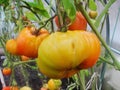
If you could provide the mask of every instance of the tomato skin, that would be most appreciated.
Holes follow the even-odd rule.
[[[96,38],[90,38],[91,35],[89,35],[91,34],[87,35],[89,39],[90,43],[91,41],[91,46],[93,47],[90,48],[89,49],[90,53],[91,52],[89,56],[87,56],[89,57],[85,59],[79,66],[80,69],[86,69],[92,67],[97,61],[99,57],[100,53],[100,43],[98,43],[98,39]],[[94,36],[95,36],[95,35],[94,34]],[[93,51],[92,49],[93,48]]]
[[[10,90],[10,86],[5,86],[7,87],[3,87],[2,90]]]
[[[85,67],[89,68],[92,67],[98,59],[98,58],[100,54],[100,43],[98,39],[95,34],[94,34],[90,32],[80,30],[70,31],[69,30],[66,32],[57,32],[53,33],[44,40],[41,44],[38,51],[37,65],[38,65],[40,71],[45,75],[51,78],[55,78],[58,79],[70,77],[76,73],[81,69],[84,69],[84,67],[82,67],[82,63],[87,59],[89,59],[86,61],[88,64],[89,65]],[[95,58],[94,59],[94,54],[97,57]]]
[[[60,79],[50,79],[48,82],[48,89],[51,90],[58,90],[60,87],[62,83]]]
[[[15,39],[11,39],[7,41],[6,44],[6,50],[13,54],[16,54],[17,53],[17,49],[16,51],[17,47],[16,40]]]
[[[41,87],[40,90],[49,90],[47,88],[43,87]]]
[[[18,86],[12,86],[11,85],[10,90],[19,90]]]
[[[12,39],[7,41],[6,46],[6,50],[11,53],[17,55],[22,55],[32,58],[36,58],[38,54],[38,48],[39,46],[45,37],[46,38],[49,34],[49,32],[47,30],[43,29],[40,30],[37,34],[36,36],[35,33],[32,32],[35,32],[35,28],[33,27],[25,27],[19,34],[16,39]]]
[[[8,67],[5,67],[5,69],[4,67],[2,71],[3,75],[10,75],[12,73],[12,69]]]
[[[19,89],[21,90],[33,90],[31,88],[27,86],[24,86]]]
[[[86,30],[87,26],[87,22],[85,18],[84,17],[81,12],[76,12],[76,16],[74,21],[68,26],[68,30]],[[58,19],[58,16],[55,17],[55,22],[59,29],[59,27],[60,27]],[[68,22],[70,21],[68,20],[67,20]]]

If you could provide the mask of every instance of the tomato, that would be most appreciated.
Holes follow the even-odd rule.
[[[68,30],[67,32],[57,32],[53,33],[46,38],[44,40],[39,47],[38,54],[37,62],[37,66],[39,67],[40,72],[47,76],[47,77],[59,79],[64,78],[70,77],[76,73],[81,69],[88,68],[92,67],[96,62],[98,60],[100,53],[100,42],[96,35],[95,34],[91,32],[83,31],[79,30],[71,31]],[[88,66],[83,66],[85,65],[87,65],[83,63],[87,63]]]
[[[3,87],[2,90],[10,90],[10,86],[5,86],[7,87]]]
[[[58,90],[60,87],[62,83],[60,79],[50,79],[48,82],[48,89],[51,90]]]
[[[12,86],[11,85],[10,90],[19,90],[18,86]]]
[[[21,58],[22,61],[26,61],[30,59],[29,57],[22,55]]]
[[[38,48],[40,44],[43,40],[43,39],[49,35],[49,32],[47,30],[43,29],[42,29],[36,34],[35,28],[33,27],[25,27],[19,34],[16,39],[12,39],[7,41],[6,46],[6,50],[11,53],[17,55],[22,55],[33,58],[36,58],[38,54]]]
[[[47,88],[43,87],[41,87],[40,90],[49,90]]]
[[[12,73],[12,69],[8,67],[4,67],[6,68],[3,68],[2,73],[5,75],[10,75]]]
[[[87,26],[87,22],[85,18],[84,17],[81,12],[76,12],[76,18],[75,19],[68,27],[69,30],[86,30]],[[60,27],[58,19],[58,16],[55,17],[55,22],[58,27]],[[66,18],[67,23],[71,20],[67,20]]]
[[[31,88],[27,86],[23,86],[23,87],[19,89],[21,90],[33,90]]]
[[[11,39],[7,41],[6,44],[6,50],[13,54],[16,54],[17,53],[16,49],[17,47],[16,40],[15,39]]]
[[[90,18],[95,19],[96,18],[98,14],[97,11],[91,11],[93,10],[89,11],[89,14]]]

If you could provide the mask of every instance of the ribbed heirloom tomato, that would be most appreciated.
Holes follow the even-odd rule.
[[[81,30],[69,31],[69,30],[66,32],[57,32],[53,33],[46,38],[41,44],[38,51],[38,55],[37,64],[41,72],[42,73],[51,78],[65,78],[70,77],[76,73],[81,69],[88,68],[92,67],[96,62],[97,61],[100,54],[100,44],[99,40],[94,33],[89,32]]]
[[[72,24],[68,26],[68,29],[71,30],[86,30],[87,26],[87,22],[85,18],[82,14],[81,12],[76,12],[76,15],[75,20],[71,23]],[[58,27],[60,27],[58,19],[58,16],[55,17],[55,22]],[[67,19],[69,23],[69,19],[67,17],[66,21],[67,23]]]
[[[37,57],[38,53],[38,48],[43,39],[49,35],[49,32],[47,30],[43,29],[40,30],[37,34],[38,35],[34,34],[35,30],[35,28],[33,27],[25,27],[19,34],[16,39],[11,39],[7,41],[6,46],[6,50],[11,53],[14,54],[18,55],[22,55],[33,58]]]

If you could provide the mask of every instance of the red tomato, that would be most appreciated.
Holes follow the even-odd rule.
[[[10,86],[5,86],[7,87],[3,87],[2,90],[10,90]]]
[[[84,17],[81,12],[76,12],[76,16],[75,20],[71,23],[72,24],[68,26],[68,30],[86,30],[87,26],[87,22],[85,18]],[[55,22],[58,27],[60,27],[58,19],[58,16],[55,17]],[[70,20],[67,18],[67,20],[66,18],[67,24]]]

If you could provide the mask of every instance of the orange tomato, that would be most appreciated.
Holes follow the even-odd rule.
[[[22,61],[26,61],[30,59],[29,57],[22,55],[21,58]]]
[[[43,87],[41,87],[40,90],[49,90],[47,88]]]
[[[16,39],[12,39],[7,41],[6,46],[6,50],[11,53],[17,55],[22,55],[33,58],[36,58],[38,54],[38,48],[41,43],[45,37],[46,37],[50,34],[49,33],[47,30],[43,29],[41,29],[36,35],[36,31],[34,27],[25,27],[19,34]]]
[[[3,76],[4,75],[10,75],[12,73],[12,69],[8,67],[6,67],[2,69]]]
[[[16,54],[17,53],[16,49],[17,47],[16,40],[15,39],[11,39],[7,41],[6,44],[6,50],[13,54]]]
[[[40,72],[47,76],[51,78],[55,78],[57,79],[70,77],[76,73],[80,70],[85,68],[89,68],[93,66],[95,64],[99,57],[100,53],[100,42],[96,35],[93,33],[81,30],[77,30],[71,31],[68,30],[67,32],[57,32],[53,33],[46,38],[41,44],[39,47],[38,54],[37,62],[37,66],[39,67]]]
[[[19,90],[18,86],[12,86],[11,85],[10,90]]]
[[[87,22],[85,18],[84,17],[81,12],[76,12],[76,17],[74,21],[68,26],[68,30],[86,30],[87,26]],[[60,27],[58,19],[58,16],[55,17],[55,22],[58,27]],[[66,19],[67,21],[67,23],[71,21],[69,20],[67,20],[68,18]]]

